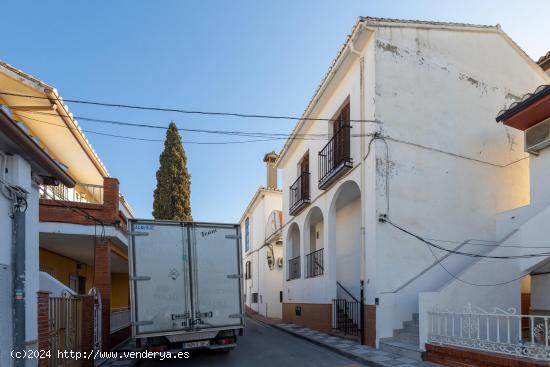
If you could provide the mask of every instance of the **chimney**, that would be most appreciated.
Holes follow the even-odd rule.
[[[265,154],[263,161],[266,163],[267,179],[267,188],[273,189],[277,189],[277,169],[275,165],[275,163],[278,157],[278,153],[277,155],[274,150],[272,152]]]

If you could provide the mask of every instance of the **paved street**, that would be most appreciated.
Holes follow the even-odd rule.
[[[237,367],[248,366],[272,367],[291,366],[311,367],[334,366],[361,366],[358,363],[311,343],[248,318],[244,336],[239,338],[238,347],[229,353],[198,352],[192,353],[190,359],[173,361],[144,361],[138,366],[142,367],[157,366],[180,366],[186,364],[194,366],[233,366]]]

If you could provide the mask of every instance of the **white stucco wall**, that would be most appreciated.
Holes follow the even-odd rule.
[[[366,288],[366,303],[373,304],[377,301],[377,338],[389,336],[418,310],[418,293],[438,290],[452,279],[438,266],[426,245],[378,220],[379,214],[387,214],[393,222],[421,236],[455,242],[440,242],[445,248],[453,248],[467,239],[495,241],[503,238],[502,224],[497,224],[497,213],[528,204],[530,200],[529,159],[513,162],[524,157],[522,133],[495,123],[496,113],[546,80],[536,65],[495,29],[459,31],[434,27],[373,26],[370,38],[356,48],[364,59],[364,99],[361,98],[360,57],[344,52],[345,59],[321,96],[316,96],[310,117],[331,117],[346,100],[350,101],[351,119],[360,119],[362,105],[365,119],[376,119],[379,123],[364,123],[364,133],[379,131],[386,137],[385,142],[376,139],[365,161],[364,177],[361,177],[361,140],[367,145],[371,137],[352,138],[351,153],[355,168],[327,190],[318,190],[317,154],[327,141],[294,140],[280,164],[283,174],[283,211],[286,215],[282,238],[287,242],[289,229],[294,222],[301,229],[302,247],[306,246],[304,232],[307,216],[314,206],[320,208],[324,217],[325,275],[311,279],[303,278],[285,282],[285,302],[330,303],[336,294],[335,280],[348,274],[338,274],[337,268],[349,257],[336,239],[353,222],[336,220],[330,211],[339,190],[348,180],[360,185],[364,200],[361,210],[365,218],[365,266],[363,276]],[[298,162],[309,151],[311,178],[311,204],[294,217],[288,215],[289,187],[297,178]],[[324,134],[329,130],[329,122],[307,121],[297,133]],[[448,266],[458,272],[473,266],[471,261],[453,256],[446,260]],[[516,304],[516,297],[499,299],[500,293],[492,302]],[[352,122],[352,135],[360,132],[360,124]],[[430,276],[415,278],[430,267]],[[464,249],[470,252],[482,251],[472,245]],[[285,265],[290,255],[285,242]],[[351,226],[361,229],[360,221]],[[434,251],[440,258],[445,251]],[[360,260],[360,248],[354,251]],[[355,275],[357,287],[361,277]],[[301,257],[310,249],[303,248]]]
[[[277,266],[277,259],[282,257],[282,245],[272,244],[274,255],[275,266],[270,270],[267,260],[268,247],[261,247],[265,244],[266,228],[269,217],[273,211],[282,209],[282,193],[278,191],[260,189],[259,194],[242,218],[241,225],[241,229],[244,237],[245,229],[245,219],[249,218],[250,234],[250,249],[243,254],[243,270],[247,261],[251,261],[251,272],[252,277],[249,279],[244,279],[244,290],[246,294],[246,305],[265,316],[273,318],[282,318],[282,305],[280,301],[280,292],[282,291],[283,277],[283,269]],[[252,303],[252,293],[258,293],[258,303]]]
[[[460,32],[436,29],[378,27],[376,33],[376,117],[381,123],[389,148],[390,220],[423,237],[461,242],[468,239],[496,240],[496,214],[500,211],[529,203],[528,160],[502,167],[525,156],[522,133],[495,123],[496,113],[541,83],[542,77],[533,64],[528,62],[497,32]],[[386,224],[377,224],[377,268],[376,287],[379,292],[392,292],[435,261],[426,245]],[[390,301],[379,306],[378,336],[391,336],[392,332],[386,320],[401,306]],[[385,177],[377,182],[377,211],[383,214],[386,210]],[[376,144],[377,170],[384,172],[386,162],[384,145]],[[436,289],[440,280],[434,277],[432,284],[425,282],[422,287],[427,291]],[[439,243],[450,249],[457,244]],[[444,252],[436,252],[439,257]]]
[[[25,215],[25,249],[26,259],[25,306],[26,312],[25,337],[27,349],[36,349],[37,337],[37,292],[39,288],[39,254],[38,231],[38,186],[31,181],[31,169],[29,163],[14,154],[10,159],[9,169],[15,174],[11,177],[10,184],[20,186],[28,192],[27,201],[28,206]],[[11,271],[12,255],[12,221],[10,217],[10,203],[4,196],[0,194],[0,235],[2,246],[0,246],[0,264],[8,265]],[[8,352],[12,350],[11,325],[12,321],[11,312],[3,311],[1,326],[4,331],[2,339],[0,365],[10,366],[13,362]],[[2,296],[8,298],[10,305],[12,300],[11,281],[10,289],[4,290]],[[31,366],[37,364],[32,360],[28,360],[27,365]]]

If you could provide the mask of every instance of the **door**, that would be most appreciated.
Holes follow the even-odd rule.
[[[305,156],[303,158],[300,163],[301,185],[301,196],[297,199],[301,200],[305,199],[309,199],[309,152],[307,152]]]
[[[183,329],[187,327],[190,313],[190,292],[187,286],[189,273],[189,258],[186,244],[188,239],[187,230],[183,223],[175,222],[167,222],[142,221],[138,222],[131,222],[131,231],[135,233],[131,242],[131,270],[133,286],[133,307],[132,311],[134,319],[135,335],[157,333],[165,333]]]
[[[348,103],[340,112],[336,118],[333,122],[333,143],[334,161],[332,165],[333,168],[337,167],[342,161],[349,159],[349,148],[350,142],[349,138],[350,128],[350,108]]]
[[[192,230],[193,240],[190,244],[193,253],[191,266],[193,270],[192,283],[195,325],[198,329],[205,328],[235,326],[242,325],[242,319],[243,313],[241,299],[241,288],[240,253],[238,237],[238,226],[230,225],[225,226],[216,224],[194,224]]]

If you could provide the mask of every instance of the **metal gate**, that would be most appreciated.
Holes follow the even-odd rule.
[[[88,294],[94,298],[93,307],[93,349],[96,351],[101,351],[102,339],[102,312],[101,295],[99,289],[95,288],[91,288]]]
[[[50,366],[75,366],[81,362],[65,358],[57,352],[81,351],[82,317],[82,302],[80,298],[71,295],[67,293],[63,293],[60,297],[49,297],[49,342],[51,354],[50,361]]]

